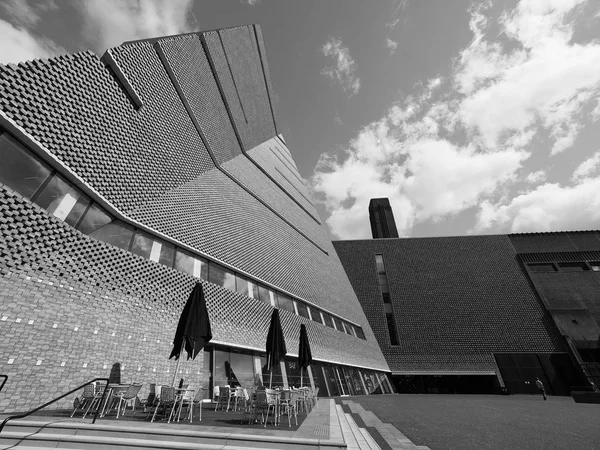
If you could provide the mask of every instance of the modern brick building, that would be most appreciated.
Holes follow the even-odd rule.
[[[271,312],[278,306],[290,355],[275,374],[276,385],[300,385],[299,371],[295,360],[301,323],[306,324],[315,362],[303,381],[319,387],[321,395],[390,392],[387,363],[278,128],[268,67],[260,26],[244,27],[130,42],[108,50],[101,58],[88,52],[0,67],[0,351],[0,373],[10,376],[0,398],[0,410],[8,412],[36,406],[96,376],[107,376],[115,363],[121,363],[123,382],[145,382],[142,397],[149,383],[170,384],[174,377],[186,379],[192,387],[255,382],[264,375],[264,348]],[[203,282],[214,338],[202,357],[181,363],[180,373],[174,374],[175,360],[168,360],[177,321],[193,285]]]
[[[539,375],[552,394],[568,395],[573,387],[591,388],[590,380],[600,383],[600,237],[598,231],[451,237],[382,239],[333,242],[336,250],[387,360],[399,392],[499,392],[503,387],[510,393],[537,393],[534,382]]]

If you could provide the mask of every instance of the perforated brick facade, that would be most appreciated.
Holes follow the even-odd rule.
[[[315,359],[388,372],[388,367],[362,309],[301,181],[293,179],[295,166],[277,139],[275,116],[270,101],[270,84],[260,29],[252,26],[221,31],[127,43],[109,51],[130,85],[126,89],[96,55],[88,52],[53,59],[0,67],[0,121],[4,127],[25,136],[32,151],[85,188],[88,195],[120,214],[119,219],[164,237],[320,307],[363,327],[366,340],[352,336],[282,310],[281,317],[289,352],[296,353],[299,324],[306,323]],[[171,383],[175,362],[167,360],[178,317],[196,278],[86,236],[0,183],[0,328],[3,339],[0,351],[0,372],[11,377],[0,398],[0,411],[24,410],[95,376],[107,374],[114,361],[124,363],[123,378],[128,381]],[[213,342],[227,346],[250,349],[263,349],[272,307],[259,301],[203,281],[213,328]],[[202,360],[182,361],[182,375],[202,374]],[[137,93],[143,105],[138,109],[127,92]],[[278,148],[279,156],[264,148],[265,141]]]
[[[566,351],[566,346],[550,315],[536,295],[518,261],[515,250],[507,236],[467,236],[463,237],[384,239],[333,242],[335,247],[393,373],[493,373],[497,371],[494,361],[493,353],[545,353]],[[375,254],[383,255],[389,286],[399,344],[391,346],[375,261]]]

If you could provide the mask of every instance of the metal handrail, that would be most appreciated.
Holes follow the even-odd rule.
[[[9,420],[16,419],[24,418],[67,396],[73,393],[94,382],[99,381],[106,381],[106,382],[100,403],[98,405],[102,405],[107,391],[109,380],[108,378],[95,378],[60,396],[36,408],[25,413],[16,414],[8,417],[0,424],[0,434],[4,427]],[[92,423],[93,424],[95,423],[100,407],[96,409]]]
[[[8,375],[5,375],[4,374],[0,375],[0,377],[4,378],[4,380],[3,380],[1,385],[0,386],[0,392],[1,392],[8,379]]]

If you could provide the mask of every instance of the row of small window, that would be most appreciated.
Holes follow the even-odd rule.
[[[89,236],[138,255],[248,296],[351,335],[365,340],[363,329],[279,292],[213,262],[187,252],[116,220],[53,170],[37,159],[20,143],[7,133],[0,131],[0,182],[30,199],[53,215]]]
[[[388,328],[391,345],[398,345],[399,343],[396,329],[395,318],[392,305],[385,266],[382,254],[376,254],[375,259],[378,276],[384,304],[384,309],[386,317],[386,321]]]
[[[528,263],[527,266],[530,272],[577,272],[593,270],[594,271],[600,271],[600,262],[564,262],[562,263]]]

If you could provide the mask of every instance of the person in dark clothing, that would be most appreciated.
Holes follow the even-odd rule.
[[[544,385],[542,381],[537,376],[535,384],[540,390],[543,396],[543,400],[547,400],[547,398]]]

